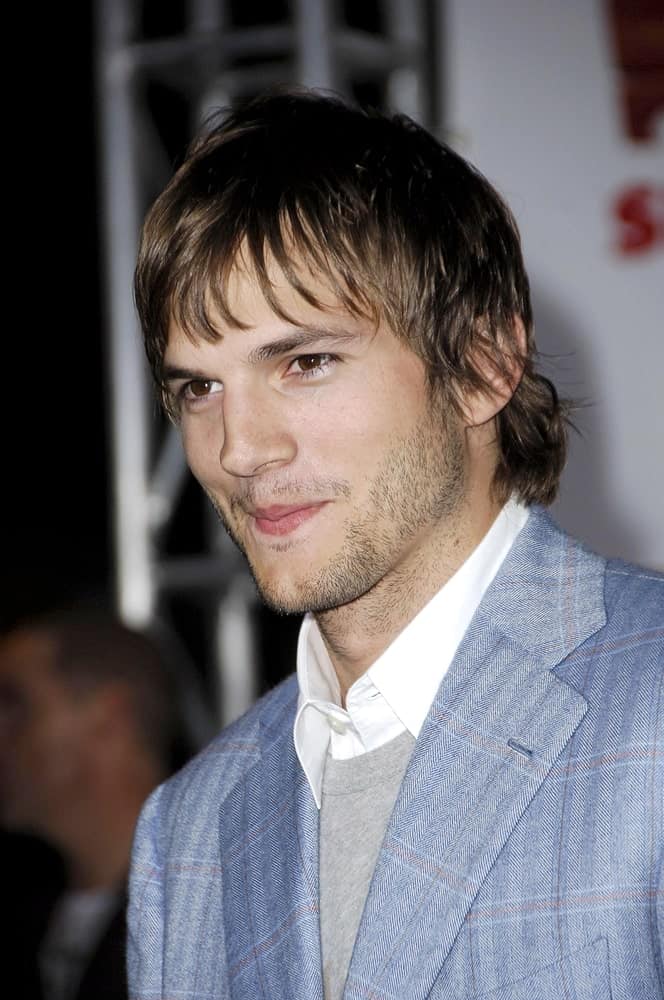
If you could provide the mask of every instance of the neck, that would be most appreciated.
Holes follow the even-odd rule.
[[[348,689],[369,668],[463,564],[487,533],[503,505],[494,501],[487,494],[485,503],[465,506],[454,519],[454,524],[437,526],[437,531],[426,533],[426,538],[416,540],[401,565],[379,580],[372,589],[353,602],[316,615],[317,622],[337,675],[344,705]]]

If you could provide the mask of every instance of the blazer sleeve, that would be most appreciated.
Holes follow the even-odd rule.
[[[655,878],[655,909],[654,913],[655,935],[655,953],[660,982],[664,983],[664,846],[660,849]]]
[[[157,834],[162,787],[152,793],[143,808],[136,829],[132,854],[132,863],[129,884],[129,901],[127,915],[127,966],[129,1000],[140,1000],[162,996],[164,916],[162,865],[159,855]]]

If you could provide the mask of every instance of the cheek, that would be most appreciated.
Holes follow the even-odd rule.
[[[391,434],[395,407],[382,382],[375,384],[368,380],[365,384],[355,385],[352,392],[347,392],[325,398],[320,407],[302,415],[298,425],[302,434],[309,440],[315,439],[323,445],[327,441],[334,443],[352,442],[354,446],[361,447],[364,442],[379,440]]]
[[[219,477],[221,473],[221,468],[219,458],[223,443],[223,437],[210,426],[206,425],[201,422],[187,426],[182,426],[182,442],[187,462],[194,476],[202,483],[208,483]]]
[[[85,771],[86,747],[66,737],[58,740],[57,754],[52,751],[49,759],[44,756],[38,786],[44,808],[50,808],[58,812],[66,809],[84,795],[87,782],[84,778]]]
[[[54,707],[44,717],[35,732],[32,742],[33,758],[36,766],[40,764],[49,775],[67,774],[75,770],[90,748],[90,741],[87,737],[80,717],[75,711]]]
[[[342,406],[322,409],[302,420],[297,435],[299,461],[297,470],[324,479],[329,477],[345,481],[362,495],[363,485],[371,482],[384,462],[386,453],[390,451],[399,434],[399,424],[386,400],[358,393],[355,398],[345,399]]]
[[[56,774],[71,767],[72,754],[72,734],[56,720],[48,720],[36,734],[30,745],[33,762],[36,768],[40,766],[45,774]]]
[[[349,406],[329,419],[319,442],[322,451],[334,449],[334,453],[343,455],[367,471],[380,462],[381,456],[393,446],[397,440],[407,432],[408,422],[413,420],[414,412],[406,410],[399,399],[392,401],[387,395],[368,398],[358,398],[355,406]]]
[[[26,804],[31,803],[30,808],[36,808],[45,812],[63,803],[63,790],[75,784],[76,757],[80,755],[80,747],[77,754],[73,754],[68,736],[53,725],[52,720],[43,720],[28,727],[18,735],[10,758],[7,763],[9,772],[8,787],[14,790],[8,794],[12,800]]]

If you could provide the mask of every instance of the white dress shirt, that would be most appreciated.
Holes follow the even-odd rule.
[[[320,809],[323,771],[328,750],[335,759],[348,759],[378,748],[407,730],[417,738],[437,690],[483,596],[528,517],[529,509],[512,499],[506,504],[481,542],[457,571],[348,691],[345,709],[341,707],[340,689],[334,668],[313,615],[307,614],[303,621],[298,639],[297,668],[299,699],[294,728],[295,748],[317,804]]]

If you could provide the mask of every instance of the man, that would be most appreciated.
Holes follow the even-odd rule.
[[[559,532],[541,507],[554,497],[565,457],[565,407],[534,367],[531,306],[515,223],[498,195],[473,168],[410,121],[366,112],[308,93],[276,93],[231,112],[199,140],[147,217],[135,288],[149,358],[167,409],[180,426],[188,461],[227,529],[245,553],[261,594],[276,610],[304,615],[295,676],[274,690],[147,803],[137,830],[130,904],[129,962],[132,997],[312,1000],[318,998],[656,998],[663,988],[661,888],[657,884],[662,842],[662,639],[664,585],[656,574],[604,561]]]
[[[31,863],[11,880],[17,887],[20,913],[12,913],[19,945],[8,957],[12,963],[24,962],[18,977],[22,996],[42,996],[49,1000],[120,1000],[127,996],[125,944],[125,896],[131,842],[139,809],[151,790],[171,773],[183,742],[177,726],[176,695],[172,669],[155,642],[103,613],[67,610],[20,622],[0,639],[0,824],[6,830],[30,834],[57,850],[65,867],[62,884],[53,879],[53,897],[43,900],[44,921],[34,908],[35,880],[52,868]],[[28,921],[39,941],[29,940]]]

